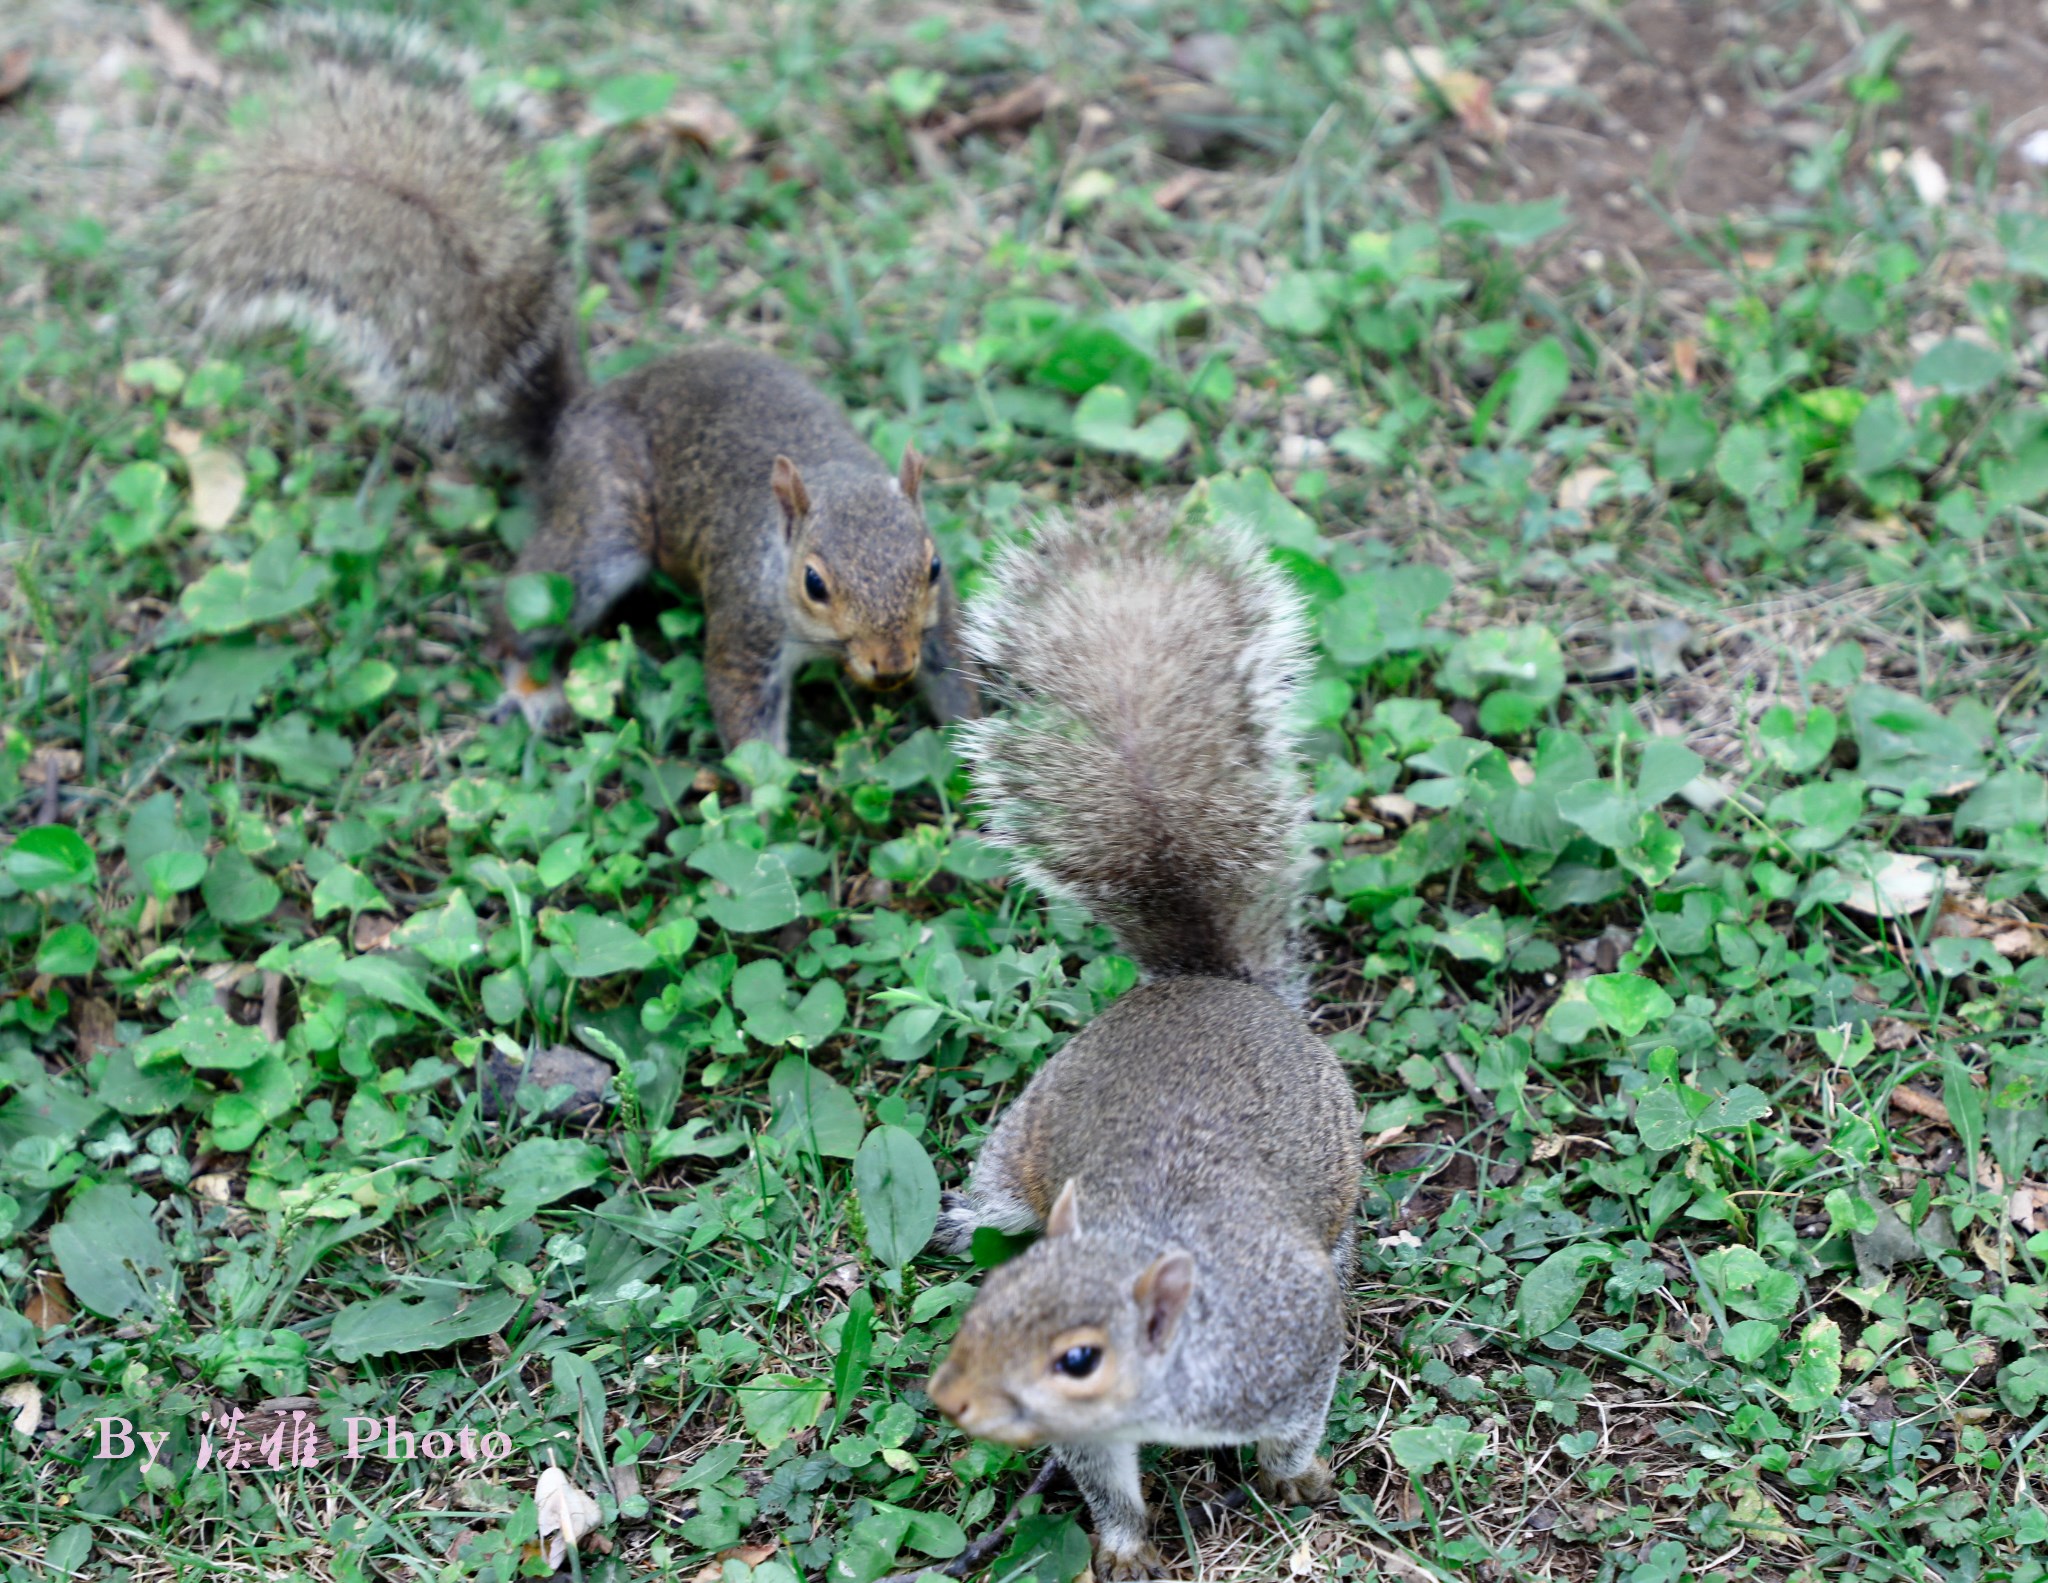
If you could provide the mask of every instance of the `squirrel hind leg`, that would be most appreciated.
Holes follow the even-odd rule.
[[[1268,1424],[1256,1442],[1258,1470],[1257,1484],[1262,1494],[1275,1506],[1316,1505],[1333,1498],[1336,1490],[1329,1464],[1317,1454],[1324,1434],[1342,1360],[1342,1338],[1333,1335],[1330,1353],[1306,1401],[1290,1416]]]

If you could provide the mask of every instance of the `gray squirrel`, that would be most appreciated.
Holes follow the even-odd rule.
[[[337,346],[369,397],[396,400],[426,434],[445,438],[463,421],[514,440],[541,472],[542,512],[513,573],[560,574],[574,590],[566,631],[584,634],[655,567],[704,597],[706,692],[726,749],[757,737],[786,752],[790,685],[808,658],[833,656],[862,687],[889,692],[916,679],[941,722],[975,715],[978,698],[954,657],[955,591],[925,523],[919,491],[925,466],[913,450],[892,471],[856,433],[838,407],[794,368],[759,350],[715,345],[676,352],[593,389],[578,354],[567,257],[523,168],[513,126],[472,106],[464,62],[435,54],[418,29],[304,17],[282,27],[283,47],[303,65],[261,123],[232,137],[196,182],[169,290],[217,330],[300,327]],[[560,690],[535,683],[528,664],[565,632],[550,625],[518,631],[500,601],[490,648],[504,664],[508,698],[541,730],[563,718]]]
[[[969,1434],[1016,1446],[1049,1445],[1079,1486],[1095,1522],[1095,1577],[1104,1580],[1164,1576],[1140,1490],[1138,1446],[1256,1444],[1261,1486],[1285,1505],[1329,1498],[1333,1477],[1318,1453],[1345,1344],[1343,1295],[1354,1257],[1362,1121],[1336,1056],[1304,1023],[1296,931],[1304,802],[1289,717],[1306,655],[1297,597],[1245,534],[1143,514],[1056,523],[1000,558],[965,624],[965,643],[1008,708],[964,728],[964,748],[992,836],[1042,892],[1083,906],[1113,931],[1146,980],[1099,1015],[1041,1069],[985,1140],[965,1191],[944,1194],[933,1251],[962,1254],[979,1226],[1045,1235],[988,1277],[927,1388],[935,1407]]]

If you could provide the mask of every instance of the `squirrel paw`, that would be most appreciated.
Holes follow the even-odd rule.
[[[974,1205],[965,1193],[955,1190],[944,1190],[941,1195],[941,1203],[936,1227],[927,1245],[929,1252],[946,1255],[963,1255],[969,1251],[978,1222]]]
[[[538,735],[552,734],[567,724],[570,712],[560,685],[543,686],[536,684],[523,666],[515,663],[507,667],[505,675],[505,692],[491,712],[492,723],[508,722],[515,713],[524,716],[531,731]]]
[[[1272,1504],[1278,1507],[1320,1504],[1334,1497],[1335,1491],[1333,1475],[1326,1461],[1318,1457],[1300,1474],[1287,1478],[1276,1477],[1261,1470],[1258,1476],[1258,1485],[1262,1495]]]
[[[1098,1541],[1094,1557],[1093,1574],[1098,1583],[1123,1583],[1127,1580],[1153,1579],[1171,1577],[1171,1572],[1155,1546],[1148,1541],[1143,1541],[1132,1547],[1113,1550]]]

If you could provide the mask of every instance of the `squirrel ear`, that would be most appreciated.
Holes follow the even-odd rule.
[[[1056,1238],[1080,1231],[1077,1181],[1068,1179],[1057,1197],[1047,1220],[1045,1234],[1047,1238]]]
[[[1172,1250],[1157,1259],[1138,1277],[1133,1289],[1133,1297],[1138,1307],[1144,1341],[1149,1350],[1158,1351],[1168,1344],[1192,1294],[1195,1274],[1193,1257],[1184,1251]]]
[[[902,493],[914,504],[918,502],[920,486],[925,469],[925,460],[913,447],[907,445],[904,452],[898,477],[898,483]]]
[[[809,496],[796,466],[787,456],[778,455],[774,461],[771,473],[771,487],[783,510],[786,535],[793,537],[797,524],[811,509]]]

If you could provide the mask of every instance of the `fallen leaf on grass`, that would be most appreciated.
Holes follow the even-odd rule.
[[[0,1407],[9,1412],[11,1424],[15,1431],[24,1436],[34,1436],[40,1425],[44,1393],[34,1380],[18,1379],[0,1389]]]
[[[231,1205],[233,1201],[233,1179],[228,1173],[207,1173],[193,1178],[190,1188],[194,1196],[208,1203],[223,1207]]]
[[[53,1271],[37,1275],[35,1287],[23,1305],[22,1314],[40,1330],[49,1330],[65,1324],[73,1317],[74,1308],[69,1291],[60,1275]]]
[[[219,65],[197,45],[183,22],[168,11],[163,5],[153,0],[145,9],[148,40],[163,58],[169,74],[173,80],[212,89],[222,87],[223,77]]]
[[[1931,932],[1933,936],[1987,940],[1994,952],[2010,961],[2027,959],[2048,954],[2048,930],[2021,918],[1990,913],[1961,903],[1952,894],[1947,897]]]
[[[707,94],[690,92],[682,94],[655,118],[655,124],[678,140],[695,144],[708,152],[735,159],[742,158],[753,149],[755,139],[733,112]]]
[[[1509,107],[1518,114],[1534,115],[1577,85],[1589,52],[1582,48],[1564,50],[1536,47],[1523,52],[1510,79],[1512,84],[1505,96]]]
[[[1495,103],[1491,82],[1466,69],[1450,67],[1442,52],[1429,45],[1411,49],[1389,48],[1382,53],[1380,64],[1383,73],[1398,102],[1412,108],[1447,109],[1469,133],[1497,143],[1505,140],[1510,129],[1508,120]]]
[[[757,1567],[773,1557],[778,1547],[777,1541],[771,1540],[766,1543],[736,1546],[718,1553],[712,1562],[693,1575],[692,1583],[718,1583],[724,1576],[725,1562],[739,1561],[749,1568]]]
[[[0,104],[18,94],[28,83],[34,72],[33,55],[27,46],[19,46],[0,54]]]
[[[83,1060],[103,1049],[112,1048],[119,1040],[115,1012],[109,1003],[96,997],[83,997],[74,1002],[73,1021],[76,1055]]]
[[[195,525],[205,530],[218,530],[232,521],[242,501],[246,488],[246,475],[240,461],[229,452],[216,448],[203,448],[191,455],[187,461],[191,490],[191,514]]]
[[[361,913],[357,915],[352,928],[352,945],[359,954],[384,950],[398,925],[396,919],[386,914]]]
[[[550,1467],[540,1473],[535,1488],[539,1535],[545,1541],[546,1558],[551,1569],[560,1569],[566,1562],[570,1548],[578,1546],[600,1520],[600,1508],[594,1499],[571,1483],[560,1468]]]
[[[1910,917],[1926,910],[1943,879],[1940,867],[1929,860],[1901,853],[1889,853],[1865,875],[1853,881],[1841,904],[1854,911],[1885,918]]]
[[[1675,371],[1682,385],[1692,388],[1698,381],[1700,349],[1697,340],[1691,337],[1686,337],[1673,341],[1671,348],[1671,360]]]
[[[1171,213],[1178,209],[1207,182],[1208,172],[1191,169],[1183,171],[1168,179],[1155,189],[1152,196],[1154,205],[1163,212]]]
[[[2029,1233],[2048,1231],[2048,1184],[2021,1182],[2012,1190],[2007,1206],[2009,1216],[2014,1225]]]
[[[1562,481],[1557,491],[1557,505],[1560,509],[1583,517],[1591,505],[1598,490],[1614,479],[1615,474],[1609,469],[1595,465],[1579,467]]]

